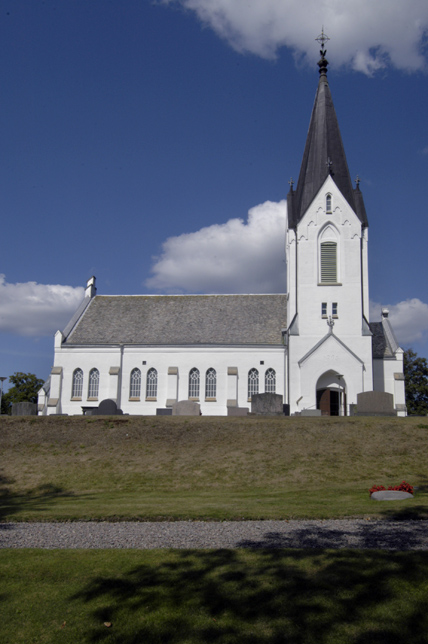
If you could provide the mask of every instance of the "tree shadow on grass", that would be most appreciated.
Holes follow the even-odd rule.
[[[201,643],[210,642],[256,644],[278,644],[284,642],[296,644],[352,643],[388,644],[428,642],[428,598],[425,591],[428,568],[428,553],[387,553],[376,551],[354,551],[261,549],[257,550],[171,551],[151,563],[145,563],[148,557],[142,552],[142,564],[132,569],[93,579],[71,601],[83,601],[91,606],[92,616],[100,625],[87,633],[85,641],[96,642],[104,641],[124,644],[151,643]],[[102,624],[107,621],[113,624],[109,630]]]
[[[42,484],[28,491],[24,494],[16,494],[11,488],[15,480],[0,475],[0,530],[6,526],[3,522],[11,519],[15,515],[23,511],[42,512],[54,500],[59,498],[72,497],[72,493],[67,491],[62,488],[52,484]]]

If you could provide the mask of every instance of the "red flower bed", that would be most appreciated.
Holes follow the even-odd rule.
[[[394,486],[388,486],[387,490],[402,491],[407,492],[413,495],[413,486],[408,483],[404,481],[402,481],[402,483],[398,485]],[[371,496],[373,492],[382,491],[386,489],[384,486],[380,485],[376,486],[375,484],[369,491],[369,495]]]

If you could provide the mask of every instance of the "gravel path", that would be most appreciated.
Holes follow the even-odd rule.
[[[250,548],[374,548],[392,550],[428,550],[428,521],[389,521],[360,519],[356,520],[260,521],[224,522],[183,521],[171,522],[117,522],[21,523],[0,523],[0,548],[83,548],[87,549],[126,548],[144,549],[163,548]]]

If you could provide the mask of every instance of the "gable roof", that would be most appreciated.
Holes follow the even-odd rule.
[[[399,346],[388,318],[382,317],[382,322],[370,322],[369,326],[372,333],[372,354],[374,359],[393,358]]]
[[[65,345],[97,345],[120,344],[169,346],[190,345],[282,345],[282,330],[286,325],[286,295],[276,294],[254,294],[252,295],[187,295],[157,296],[150,295],[136,296],[95,296],[65,340]]]
[[[320,76],[307,137],[296,191],[291,187],[288,197],[289,228],[295,228],[306,212],[311,203],[329,175],[330,174],[339,189],[364,226],[368,225],[362,194],[358,187],[354,189],[352,184],[338,122],[327,78],[327,67],[328,63],[323,56],[319,63],[320,69]]]

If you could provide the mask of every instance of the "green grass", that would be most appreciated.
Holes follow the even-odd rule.
[[[0,452],[2,456],[0,475],[0,520],[204,519],[335,518],[350,516],[367,516],[420,518],[428,516],[428,420],[417,418],[244,418],[86,417],[2,418],[0,422]],[[370,500],[368,490],[374,484],[398,484],[404,479],[419,488],[411,501],[379,503]]]
[[[419,644],[428,642],[428,553],[384,553],[377,551],[282,550],[154,551],[18,551],[0,551],[1,604],[0,637],[1,644],[36,643],[44,644],[101,642],[123,644],[181,643],[200,644],[208,642],[266,644],[288,643],[293,644]]]

